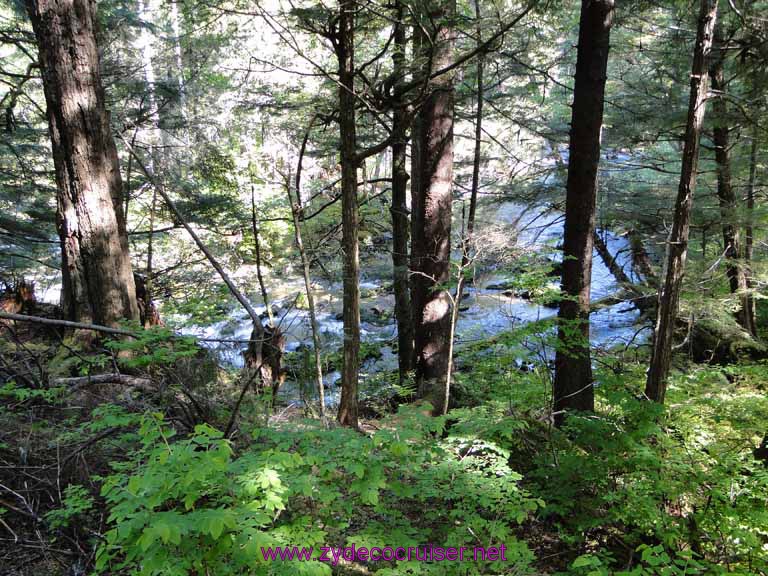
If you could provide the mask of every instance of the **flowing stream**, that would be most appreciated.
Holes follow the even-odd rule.
[[[456,337],[458,345],[486,338],[536,320],[552,317],[558,313],[556,308],[539,305],[499,288],[488,288],[508,280],[510,274],[492,270],[477,275],[473,286],[467,286],[459,318]],[[373,372],[396,369],[397,359],[391,348],[396,336],[396,326],[393,316],[394,296],[382,288],[391,284],[391,276],[379,271],[387,270],[388,253],[383,253],[381,262],[369,269],[363,266],[361,282],[361,340],[380,352],[380,357],[365,360],[361,367],[361,381]],[[563,237],[563,215],[543,208],[525,208],[513,201],[483,207],[484,222],[493,222],[517,247],[548,252],[553,261],[561,257],[554,247]],[[297,294],[305,290],[299,273],[273,280],[269,288],[277,321],[287,336],[286,352],[292,352],[312,345],[308,312],[292,305]],[[628,342],[637,336],[639,313],[631,304],[622,303],[600,309],[591,315],[591,341],[594,346],[608,347]],[[327,283],[316,277],[314,281],[318,320],[324,352],[336,351],[343,345],[343,328],[340,316],[342,283]],[[248,340],[251,332],[251,321],[243,311],[237,310],[230,318],[212,325],[188,328],[184,332],[202,337],[238,340]],[[596,251],[593,255],[592,288],[592,302],[597,301],[619,291],[618,283]],[[600,231],[610,252],[629,277],[635,279],[630,262],[631,258],[628,241],[609,232]],[[239,342],[207,343],[223,364],[233,367],[242,367],[245,343]],[[325,374],[327,404],[331,406],[338,402],[340,392],[338,371]],[[296,401],[299,394],[297,383],[287,382],[280,390],[281,400]],[[262,305],[256,309],[260,313],[266,311]]]

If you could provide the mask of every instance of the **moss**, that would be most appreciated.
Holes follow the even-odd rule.
[[[694,361],[722,364],[734,363],[744,359],[756,360],[768,357],[768,348],[740,327],[732,317],[725,315],[719,315],[715,317],[703,318],[695,322],[690,334],[690,350]]]

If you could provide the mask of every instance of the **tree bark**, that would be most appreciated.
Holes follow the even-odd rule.
[[[417,271],[419,262],[423,252],[422,247],[415,242],[419,234],[417,228],[422,224],[416,216],[420,212],[421,196],[420,190],[421,172],[421,164],[422,126],[420,116],[417,112],[411,120],[411,156],[410,179],[411,215],[410,229],[411,245],[410,249],[409,270],[410,311],[411,325],[414,341],[412,345],[411,368],[415,369],[416,365],[415,344],[415,327],[418,311],[416,307],[417,295],[417,289],[416,280],[411,273]],[[421,27],[420,4],[416,3],[412,9],[413,22],[411,70],[414,78],[419,77],[427,72],[423,58],[424,45],[425,41],[423,31]]]
[[[450,278],[450,261],[453,161],[454,94],[452,73],[447,73],[436,77],[430,81],[426,100],[420,112],[421,140],[418,198],[417,206],[412,207],[413,229],[413,245],[419,247],[413,279],[415,300],[414,305],[416,374],[421,397],[432,393],[434,414],[443,414],[447,376],[451,319],[450,308],[450,296],[443,286]],[[436,24],[432,39],[431,71],[439,70],[451,64],[454,40],[453,19],[456,7],[455,0],[433,0],[427,7],[430,21]]]
[[[614,8],[614,0],[582,0],[570,137],[564,234],[562,286],[563,296],[559,310],[558,346],[555,359],[554,400],[555,419],[558,426],[563,422],[567,411],[592,411],[594,407],[593,380],[589,344],[589,321],[593,242],[598,171],[607,65]]]
[[[392,201],[390,210],[392,217],[393,241],[392,257],[393,263],[393,281],[395,300],[395,313],[398,337],[398,362],[400,383],[404,382],[414,366],[413,324],[411,317],[411,309],[408,270],[409,215],[406,201],[409,176],[406,169],[407,128],[408,120],[405,105],[405,95],[401,89],[406,72],[405,65],[406,40],[403,3],[398,1],[396,11],[394,29],[394,46],[393,61],[396,80],[392,130],[393,134],[392,153]]]
[[[32,23],[38,46],[57,183],[57,224],[62,254],[63,307],[68,317],[75,321],[113,325],[124,319],[138,320],[139,314],[129,253],[125,219],[122,204],[122,185],[116,149],[105,104],[96,41],[95,5],[88,0],[26,0],[26,8]]]
[[[354,84],[354,34],[355,0],[342,0],[339,7],[338,33],[335,46],[338,61],[339,97],[340,148],[342,201],[343,295],[343,321],[344,339],[342,373],[342,391],[337,419],[340,424],[358,428],[358,387],[360,328],[359,247],[358,241],[359,229],[359,219],[357,199],[357,175],[358,161],[357,156]]]
[[[746,206],[747,210],[745,232],[745,251],[744,255],[747,279],[747,286],[749,290],[747,312],[750,317],[751,324],[756,330],[757,326],[756,315],[756,302],[754,296],[751,291],[755,288],[752,276],[752,266],[754,239],[754,224],[755,192],[757,172],[757,161],[759,128],[756,122],[753,127],[752,141],[750,149],[749,172],[747,188]],[[756,335],[755,331],[752,335]]]
[[[456,331],[465,283],[465,272],[471,262],[471,250],[480,180],[480,167],[482,159],[481,153],[484,88],[483,83],[484,61],[484,53],[478,54],[477,65],[475,136],[475,140],[469,211],[465,229],[462,235],[462,257],[458,272],[458,277],[456,290],[451,302],[452,307],[449,337],[448,364],[442,406],[442,414],[446,414],[449,406],[453,366],[453,357]],[[478,47],[482,42],[482,34],[480,5],[479,0],[475,0],[476,31]]]
[[[713,138],[717,168],[717,192],[719,203],[726,262],[726,272],[729,283],[730,292],[739,298],[739,308],[736,314],[737,321],[748,333],[755,334],[756,330],[750,311],[750,303],[746,272],[740,262],[741,251],[739,227],[736,222],[737,216],[737,200],[732,186],[728,113],[727,103],[724,97],[727,89],[725,82],[725,43],[722,33],[721,25],[717,24],[714,31],[713,42],[713,55],[709,72],[712,89],[716,96],[712,103],[714,120]]]
[[[697,172],[701,130],[704,117],[708,86],[707,75],[707,64],[713,41],[713,33],[717,15],[717,0],[702,0],[699,14],[690,83],[690,95],[679,186],[674,208],[673,223],[668,242],[653,341],[651,363],[648,371],[645,392],[648,398],[659,403],[664,402],[671,361],[673,333],[687,254],[691,215]]]

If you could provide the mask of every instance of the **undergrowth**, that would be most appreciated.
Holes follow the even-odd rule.
[[[260,410],[244,407],[235,441],[223,438],[226,409],[212,410],[209,422],[189,427],[171,413],[158,411],[151,403],[89,402],[75,408],[63,387],[34,388],[14,381],[1,388],[2,460],[17,467],[18,454],[25,454],[27,465],[49,470],[51,486],[65,478],[70,485],[50,489],[46,500],[0,503],[0,530],[11,531],[20,514],[35,517],[34,529],[53,546],[72,544],[94,551],[84,564],[92,573],[152,575],[323,574],[528,574],[619,575],[768,574],[768,468],[754,451],[766,432],[768,363],[716,367],[691,364],[672,377],[665,409],[642,398],[643,363],[604,356],[599,363],[596,414],[574,415],[562,431],[551,426],[548,409],[550,376],[546,363],[537,362],[537,351],[518,338],[500,337],[490,344],[463,349],[456,388],[459,405],[443,418],[430,417],[429,406],[416,402],[368,423],[367,434],[340,428],[325,429],[314,419],[265,420]],[[413,547],[429,545],[448,547],[506,547],[505,560],[318,562],[322,547]],[[190,361],[192,350],[160,354],[154,344],[148,364],[133,356],[130,362],[157,375],[169,372],[169,362]],[[265,560],[262,549],[271,546],[313,547],[312,561]],[[174,392],[170,378],[164,399]]]

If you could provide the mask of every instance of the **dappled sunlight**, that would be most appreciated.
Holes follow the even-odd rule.
[[[651,576],[768,575],[768,211],[766,207],[766,0],[673,2],[428,0],[250,0],[98,2],[94,0],[7,0],[0,7],[0,570],[9,576]]]

